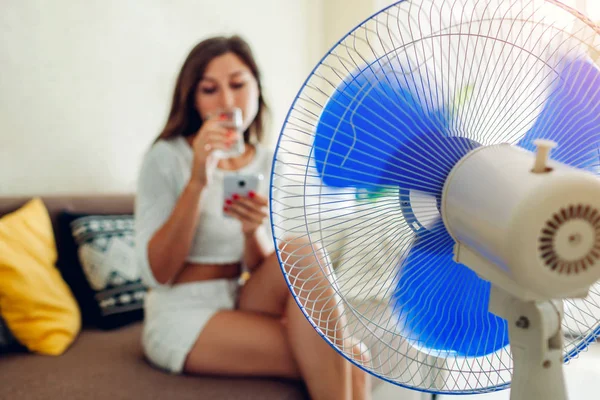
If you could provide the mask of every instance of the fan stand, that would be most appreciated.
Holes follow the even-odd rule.
[[[561,324],[563,316],[563,301],[522,301],[492,284],[490,295],[489,311],[496,315],[507,320],[513,363],[513,373],[511,387],[511,400],[566,400],[567,396],[563,370],[563,340]]]

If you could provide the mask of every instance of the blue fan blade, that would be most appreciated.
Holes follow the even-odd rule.
[[[439,194],[447,175],[458,160],[477,145],[466,138],[450,137],[448,133],[448,121],[441,112],[427,110],[431,107],[423,103],[424,97],[414,95],[397,81],[392,81],[383,76],[378,76],[369,68],[352,75],[338,87],[324,108],[316,129],[314,145],[314,154],[316,167],[325,185],[336,187],[372,188],[376,186],[391,185]]]
[[[424,350],[467,357],[477,357],[491,354],[508,345],[509,341],[506,321],[488,312],[490,284],[480,278],[466,266],[456,263],[452,260],[454,242],[441,222],[437,227],[417,239],[407,258],[401,267],[399,280],[391,302],[399,318],[399,329],[411,345]]]
[[[552,158],[563,163],[592,172],[597,172],[599,167],[600,113],[600,70],[590,61],[578,59],[566,63],[552,86],[550,95],[534,125],[517,145],[529,151],[535,151],[534,140],[539,138],[552,140],[558,143],[558,147],[552,152]]]
[[[406,140],[399,144],[393,157],[389,163],[385,165],[385,171],[380,182],[385,185],[396,184],[404,189],[421,191],[441,197],[443,187],[447,177],[452,169],[460,159],[470,151],[478,147],[478,144],[466,138],[444,136],[437,134],[422,135],[419,139]],[[436,152],[444,155],[440,157]]]

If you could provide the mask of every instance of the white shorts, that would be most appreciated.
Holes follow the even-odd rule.
[[[160,368],[175,374],[181,373],[187,356],[191,350],[204,326],[214,314],[221,310],[230,310],[235,308],[239,289],[238,278],[229,280],[223,279],[178,284],[171,286],[161,286],[150,290],[145,300],[145,312],[142,342],[145,354],[151,363]]]

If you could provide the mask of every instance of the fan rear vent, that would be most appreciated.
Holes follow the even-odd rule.
[[[600,258],[600,211],[594,207],[580,204],[562,208],[549,219],[542,229],[539,239],[539,251],[542,259],[547,267],[560,274],[577,274],[586,270],[596,264]]]

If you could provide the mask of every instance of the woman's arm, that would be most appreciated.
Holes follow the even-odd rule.
[[[136,203],[136,245],[143,275],[147,283],[152,285],[169,283],[180,272],[184,265],[193,242],[200,212],[202,194],[209,183],[218,160],[210,155],[213,151],[219,149],[224,150],[230,147],[227,131],[212,120],[207,120],[192,141],[193,157],[190,176],[180,193],[175,182],[179,180],[181,176],[178,172],[181,167],[171,150],[167,150],[167,144],[159,142],[144,162],[139,179]]]
[[[197,226],[200,207],[201,197],[205,187],[202,183],[195,181],[190,181],[182,192],[168,219],[156,232],[148,242],[147,250],[150,269],[158,283],[165,284],[174,278],[180,271],[184,265],[192,244]]]
[[[238,197],[225,204],[225,212],[241,221],[242,227],[242,231],[245,239],[243,261],[247,268],[252,270],[259,266],[268,255],[269,250],[264,235],[264,224],[268,216],[267,213],[268,199],[257,193],[251,192],[249,197]]]

